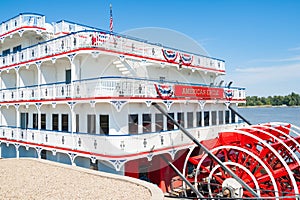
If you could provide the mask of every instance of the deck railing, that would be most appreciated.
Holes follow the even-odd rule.
[[[49,147],[59,147],[78,150],[111,156],[116,156],[146,152],[155,147],[155,149],[160,149],[170,147],[176,147],[190,144],[192,143],[188,137],[179,130],[167,131],[152,133],[132,135],[108,135],[76,133],[54,131],[27,129],[22,129],[14,127],[0,127],[0,139],[5,138],[11,140],[29,143],[42,144]],[[218,132],[228,130],[243,125],[241,124],[228,124],[210,127],[192,128],[188,130],[193,136],[201,141],[217,137]]]
[[[154,80],[139,79],[133,78],[109,77],[104,77],[100,78],[87,80],[76,81],[72,83],[68,84],[64,82],[49,84],[38,85],[27,87],[23,87],[6,89],[0,90],[0,102],[13,101],[20,101],[33,100],[46,99],[69,98],[73,97],[74,98],[109,97],[138,97],[153,98],[157,97],[157,93],[155,88],[155,84],[162,84],[172,86],[179,83],[167,82],[162,83]],[[244,88],[231,88],[232,95],[231,99],[236,100],[245,100],[245,96],[246,96]],[[210,86],[200,85],[198,86],[207,87]],[[223,88],[224,92],[229,88]]]
[[[162,50],[167,50],[177,54],[177,60],[170,63],[179,63],[179,57],[185,55],[192,57],[189,67],[193,69],[206,70],[212,70],[221,73],[225,73],[225,62],[221,60],[213,58],[186,52],[170,48],[164,47],[162,45],[150,43],[146,41],[128,37],[123,35],[112,34],[102,31],[88,31],[84,30],[75,33],[71,33],[67,35],[58,37],[54,39],[25,48],[18,52],[9,54],[5,56],[0,56],[0,68],[12,66],[19,64],[20,66],[28,64],[28,62],[35,62],[38,58],[41,62],[46,56],[48,60],[49,56],[54,58],[57,55],[65,52],[67,55],[70,50],[82,50],[88,48],[100,48],[105,51],[106,50],[112,51],[121,54],[119,55],[135,56],[139,59],[150,59],[162,62],[167,62]]]
[[[87,25],[82,25],[77,23],[71,22],[65,20],[61,20],[61,21],[55,23],[54,26],[54,34],[65,33],[65,34],[68,33],[76,32],[84,30],[94,30],[96,31],[100,29],[98,29],[93,27],[85,26]]]
[[[31,13],[23,13],[6,21],[1,23],[0,28],[0,37],[2,37],[6,34],[21,27],[34,27],[45,28],[45,16],[37,14]]]

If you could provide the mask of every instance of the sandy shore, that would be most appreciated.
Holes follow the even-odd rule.
[[[129,182],[105,177],[91,170],[82,169],[78,167],[67,166],[60,164],[48,162],[42,162],[31,159],[0,159],[0,199],[80,199],[100,199],[106,200],[113,199],[119,200],[130,199],[147,200],[151,199],[151,193],[146,187]],[[92,171],[92,173],[87,172]]]

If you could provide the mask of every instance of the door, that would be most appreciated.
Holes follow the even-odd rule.
[[[20,119],[21,117],[20,121],[21,119],[21,126],[20,124],[21,127],[19,128],[23,129],[27,129],[28,127],[28,113],[23,113],[19,114],[21,115]]]
[[[71,82],[71,69],[67,69],[66,72],[65,76],[66,75],[65,79],[66,81],[65,80],[66,84],[70,84]]]

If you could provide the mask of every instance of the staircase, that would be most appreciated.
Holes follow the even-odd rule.
[[[126,76],[131,77],[135,75],[136,75],[136,73],[132,66],[127,63],[126,60],[122,61],[121,60],[117,60],[113,62],[113,63],[116,67],[121,73],[122,75]]]

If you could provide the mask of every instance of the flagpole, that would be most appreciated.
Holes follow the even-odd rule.
[[[112,4],[110,4],[110,25],[109,23],[110,33],[114,32],[113,31],[113,22],[112,9]]]

